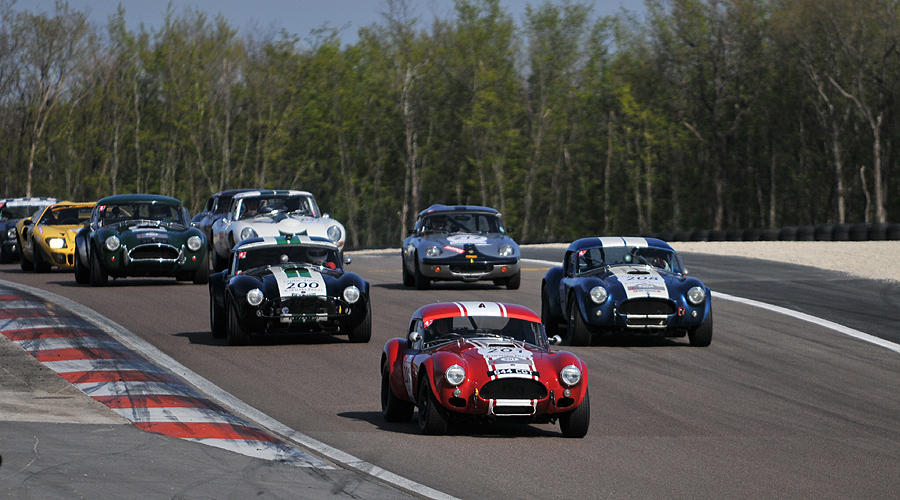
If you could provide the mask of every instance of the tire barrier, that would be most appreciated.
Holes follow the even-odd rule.
[[[834,241],[838,242],[855,241],[900,241],[900,223],[845,223],[841,224],[823,224],[804,226],[787,226],[779,228],[755,229],[704,230],[686,231],[662,231],[646,235],[670,242],[707,242],[756,241]]]

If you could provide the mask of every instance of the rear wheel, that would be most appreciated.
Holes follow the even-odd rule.
[[[97,256],[97,250],[95,249],[91,252],[90,267],[90,284],[95,287],[105,286],[108,281],[108,276],[105,270],[103,269]]]
[[[226,333],[229,345],[235,346],[242,345],[247,345],[249,342],[249,334],[240,324],[236,309],[226,298],[228,312],[227,317]]]
[[[712,310],[711,310],[705,322],[698,327],[689,330],[688,335],[689,341],[691,346],[700,347],[705,347],[710,346],[713,332],[713,319]]]
[[[590,417],[590,412],[589,395],[586,387],[584,399],[581,404],[572,411],[561,415],[559,419],[560,428],[563,435],[568,438],[581,438],[586,435],[589,427]]]
[[[567,339],[570,345],[577,346],[585,346],[590,344],[592,335],[590,331],[582,318],[575,298],[571,297],[569,301],[567,328]]]
[[[351,329],[348,333],[348,340],[353,343],[365,343],[370,340],[372,331],[371,312],[370,304],[367,299],[366,304],[366,310],[365,317],[362,322]]]
[[[439,410],[439,404],[432,393],[428,379],[427,373],[423,372],[421,381],[419,388],[417,401],[418,419],[419,428],[421,433],[427,435],[442,435],[446,433],[448,426],[447,421]]]
[[[390,382],[388,365],[386,361],[382,367],[381,394],[381,402],[382,414],[386,421],[391,422],[408,422],[412,417],[415,406],[412,402],[407,401],[397,397],[394,393]]]
[[[215,338],[222,338],[227,335],[226,328],[226,324],[227,320],[224,311],[217,304],[214,294],[210,291],[210,325],[212,336]]]

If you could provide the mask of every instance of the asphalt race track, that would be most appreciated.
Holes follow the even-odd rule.
[[[748,259],[682,254],[687,268],[714,289],[715,332],[710,348],[691,348],[685,339],[622,342],[603,337],[588,347],[567,348],[586,360],[590,368],[591,428],[585,439],[564,439],[556,425],[467,425],[442,438],[420,436],[414,423],[388,424],[381,419],[379,400],[379,363],[381,347],[389,338],[404,335],[410,314],[424,303],[453,300],[489,300],[513,302],[540,310],[540,282],[549,262],[559,261],[561,248],[526,249],[522,287],[514,292],[487,284],[438,283],[425,292],[402,287],[399,252],[356,254],[349,268],[372,283],[373,337],[369,344],[348,344],[344,338],[325,335],[258,337],[251,347],[230,347],[208,333],[208,288],[167,279],[122,279],[102,288],[77,286],[71,273],[24,274],[16,265],[0,266],[0,279],[43,289],[77,301],[145,339],[182,364],[286,426],[393,473],[459,498],[867,498],[896,498],[900,480],[900,353],[798,319],[734,301],[715,299],[716,291],[798,310],[894,342],[900,342],[900,285],[852,278],[836,273]]]

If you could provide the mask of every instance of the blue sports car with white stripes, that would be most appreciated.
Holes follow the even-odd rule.
[[[230,265],[223,271],[211,274],[209,283],[211,332],[215,338],[227,337],[229,345],[249,344],[252,335],[274,332],[324,332],[347,335],[350,342],[369,342],[371,335],[371,307],[369,297],[370,285],[357,274],[345,271],[338,246],[326,238],[300,235],[287,235],[275,237],[258,237],[246,239],[236,244],[231,254]]]
[[[713,328],[710,289],[699,280],[688,275],[674,249],[661,239],[617,236],[584,238],[570,243],[561,266],[552,267],[543,278],[541,293],[542,300],[541,317],[548,335],[563,334],[565,342],[571,345],[589,345],[595,334],[611,333],[618,336],[688,337],[691,345],[704,347],[711,344]]]

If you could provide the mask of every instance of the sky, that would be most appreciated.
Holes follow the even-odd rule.
[[[276,33],[283,29],[304,39],[311,39],[310,32],[325,25],[339,29],[339,38],[345,43],[355,43],[358,29],[376,23],[381,24],[383,19],[381,13],[387,10],[385,0],[171,0],[175,15],[180,17],[188,9],[204,13],[212,19],[221,14],[234,27],[243,33],[251,32]],[[125,9],[126,26],[134,32],[143,24],[149,31],[158,30],[164,19],[170,0],[66,0],[71,9],[87,13],[90,22],[105,27],[110,15],[115,13],[120,3]],[[619,14],[623,8],[638,13],[644,11],[643,0],[579,0],[579,3],[592,5],[594,16]],[[411,0],[414,7],[414,16],[429,21],[435,17],[452,18],[454,3],[450,0]],[[36,13],[52,13],[55,0],[14,0],[14,9],[18,11],[29,10]],[[542,0],[501,0],[501,3],[520,25],[527,5],[538,6]]]

